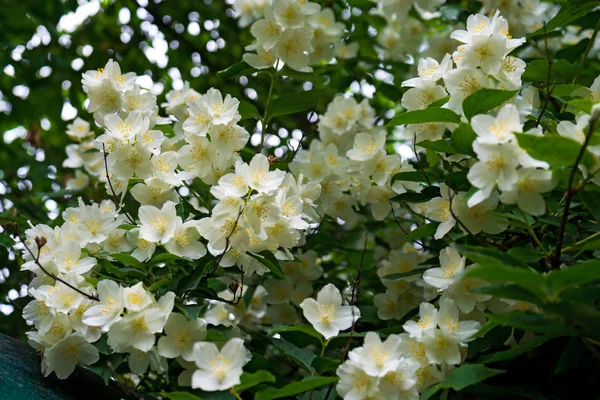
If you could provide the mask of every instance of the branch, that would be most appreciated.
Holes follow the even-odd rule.
[[[101,300],[97,297],[89,294],[83,291],[66,281],[60,278],[47,270],[43,267],[39,261],[40,252],[46,243],[46,238],[42,237],[36,237],[36,243],[38,247],[37,256],[35,256],[29,247],[23,239],[20,234],[16,223],[13,223],[13,229],[15,234],[28,252],[34,260],[35,264],[46,274],[56,281],[60,282],[87,298],[98,302]]]
[[[536,121],[536,127],[539,126],[542,117],[546,110],[555,86],[554,84],[551,88],[551,82],[552,64],[553,62],[549,52],[548,46],[546,26],[546,23],[544,23],[544,39],[546,56],[548,61],[548,71],[546,87],[546,97],[545,102]]]
[[[112,194],[114,198],[115,204],[116,206],[120,207],[123,212],[130,222],[135,225],[135,221],[133,219],[124,209],[121,205],[121,203],[118,199],[118,197],[115,192],[111,182],[107,164],[107,153],[105,149],[105,145],[106,144],[102,143],[103,152],[104,156],[104,163],[106,175],[107,180]]]
[[[420,169],[423,173],[426,180],[428,184],[428,186],[432,186],[432,185],[427,174],[422,166],[419,156],[416,149],[416,133],[414,133],[413,138],[413,150],[415,154],[416,159]]]
[[[482,244],[487,245],[491,245],[501,250],[508,250],[506,247],[498,243],[490,241],[484,238],[477,236],[470,231],[466,226],[458,217],[454,212],[453,207],[453,200],[456,193],[452,190],[450,194],[449,201],[449,210],[452,216],[457,222],[460,226],[470,236],[474,238]]]
[[[575,175],[578,169],[579,164],[585,153],[586,149],[593,134],[596,123],[600,115],[600,113],[595,113],[590,120],[585,138],[575,162],[571,170],[567,186],[567,190],[565,196],[565,204],[556,244],[556,250],[555,255],[552,261],[551,269],[555,269],[559,267],[562,248],[566,226],[572,198],[576,192],[573,188],[573,183]]]
[[[359,293],[360,289],[360,283],[362,279],[362,270],[367,246],[368,236],[369,235],[365,235],[363,249],[360,263],[358,268],[356,277],[354,279],[352,290],[352,294],[350,302],[353,323],[352,324],[350,334],[348,337],[346,344],[343,350],[341,359],[342,363],[346,360],[347,354],[349,350],[350,344],[354,334],[357,320],[354,314],[354,306],[358,298]],[[328,388],[328,390],[323,400],[327,400],[333,388],[333,383],[331,383]]]

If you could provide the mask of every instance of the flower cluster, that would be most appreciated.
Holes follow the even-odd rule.
[[[289,351],[306,370],[316,370],[303,354],[321,343],[321,362],[331,341],[348,329],[364,338],[363,346],[343,349],[342,363],[326,371],[339,377],[336,392],[345,399],[417,399],[426,388],[443,380],[467,358],[468,344],[486,321],[486,314],[536,307],[524,302],[495,297],[483,292],[490,283],[471,274],[481,267],[467,263],[468,246],[452,245],[456,238],[480,239],[507,231],[513,219],[530,230],[529,218],[546,213],[545,195],[558,183],[549,164],[529,155],[520,139],[537,139],[549,131],[534,118],[540,102],[537,88],[523,85],[524,61],[510,54],[526,42],[509,34],[508,21],[498,13],[486,14],[495,2],[484,0],[485,14],[470,15],[465,26],[446,36],[461,43],[442,52],[443,45],[430,46],[427,57],[415,58],[416,75],[397,85],[405,88],[400,102],[407,116],[426,115],[425,122],[396,126],[393,138],[404,137],[415,157],[401,155],[368,99],[358,101],[351,94],[337,94],[318,118],[317,137],[299,141],[289,163],[247,148],[250,137],[239,100],[214,88],[200,94],[187,84],[166,94],[166,102],[159,108],[155,94],[141,88],[134,73],[121,73],[120,65],[111,59],[104,68],[84,73],[82,83],[89,98],[87,106],[101,134],[96,136],[89,123],[78,117],[66,132],[75,143],[68,146],[64,166],[77,170],[66,186],[75,191],[100,181],[110,199],[66,209],[58,226],[32,225],[20,244],[24,263],[21,267],[35,275],[27,290],[34,299],[24,308],[23,317],[35,327],[27,334],[30,344],[42,353],[42,373],[67,378],[78,365],[92,366],[109,352],[122,354],[132,374],[168,377],[178,372],[178,385],[206,391],[234,390],[254,350],[267,352],[250,366]],[[255,41],[243,59],[255,69],[280,68],[280,61],[296,71],[310,71],[315,64],[356,54],[356,46],[343,43],[346,25],[335,21],[333,10],[305,0],[238,0],[233,5],[242,25],[250,25]],[[423,51],[422,22],[408,15],[413,6],[423,20],[433,17],[442,0],[377,1],[376,14],[387,22],[376,37],[386,56],[406,62]],[[553,137],[577,144],[586,142],[586,162],[579,166],[584,178],[600,185],[593,163],[600,163],[600,145],[588,142],[587,130],[598,118],[597,105],[586,112],[564,105],[577,118],[553,124]],[[469,112],[467,98],[483,90],[503,98],[483,113]],[[600,97],[600,77],[588,88],[575,88],[572,94],[596,102]],[[346,233],[369,233],[361,255],[355,243],[337,243]],[[374,313],[391,330],[356,331]],[[302,349],[284,339],[289,333],[306,335]],[[337,254],[338,247],[357,256],[346,260]],[[315,243],[333,230],[332,242]],[[360,296],[360,285],[364,277],[370,287]],[[554,7],[538,7],[539,17]],[[520,27],[529,33],[539,23]],[[263,137],[269,121],[260,120]],[[311,324],[288,328],[303,321]]]
[[[252,23],[251,32],[257,42],[245,48],[256,53],[246,53],[243,58],[251,66],[258,69],[270,68],[280,61],[291,68],[298,71],[312,71],[310,66],[316,64],[323,60],[330,61],[334,55],[343,58],[352,58],[356,53],[358,44],[345,44],[341,39],[345,30],[344,24],[335,21],[334,12],[329,8],[322,8],[319,4],[308,1],[286,0],[273,0],[272,4],[264,7],[264,18]]]

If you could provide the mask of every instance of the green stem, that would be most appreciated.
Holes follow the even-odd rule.
[[[578,247],[596,238],[600,237],[600,232],[597,232],[577,242],[570,246],[566,247],[563,249],[563,253],[564,253],[575,250]]]
[[[268,122],[267,118],[268,114],[268,109],[273,89],[276,78],[278,74],[278,70],[277,70],[279,63],[278,59],[275,66],[275,73],[270,75],[271,78],[269,90],[261,123],[262,127],[261,132],[261,139],[259,149],[259,153],[263,153],[262,152],[264,144],[267,126]]]
[[[545,248],[539,239],[529,221],[526,214],[521,210],[520,211],[524,219],[528,229],[528,231],[534,241],[537,245],[546,255],[547,256],[551,254],[545,249]]]
[[[573,79],[572,83],[575,84],[582,70],[584,64],[595,41],[597,35],[600,28],[600,19],[599,19],[595,27],[592,35],[585,51],[579,63],[577,72],[574,78]]]
[[[322,343],[322,347],[320,355],[320,357],[323,357],[328,344],[330,340],[326,340],[326,341]]]

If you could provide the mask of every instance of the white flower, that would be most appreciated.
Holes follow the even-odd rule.
[[[198,177],[203,177],[211,171],[213,162],[217,156],[217,152],[215,146],[205,137],[190,136],[185,140],[189,143],[178,150],[178,163],[185,171],[193,174]]]
[[[379,391],[378,387],[379,379],[377,376],[370,376],[362,369],[362,365],[352,360],[348,360],[342,364],[337,368],[336,373],[340,378],[336,386],[337,393],[344,399],[378,399]]]
[[[460,346],[460,340],[455,336],[440,329],[435,329],[432,335],[424,337],[422,341],[425,347],[425,352],[430,364],[440,364],[457,365],[461,363]]]
[[[88,175],[80,170],[76,170],[74,178],[71,178],[66,181],[66,185],[69,189],[74,191],[78,191],[82,190],[88,186],[90,180]]]
[[[473,321],[459,321],[459,311],[454,300],[444,297],[440,301],[440,305],[438,317],[437,319],[439,328],[446,333],[455,336],[462,343],[466,342],[479,330],[480,326],[479,322]]]
[[[479,69],[460,68],[447,72],[444,79],[448,91],[451,97],[448,103],[448,107],[458,113],[462,113],[462,103],[465,98],[483,88],[491,87],[491,83],[490,80],[484,72]]]
[[[237,163],[235,168],[236,174],[243,178],[249,187],[261,193],[265,193],[272,192],[280,186],[285,176],[285,171],[277,170],[269,172],[269,162],[266,156],[257,153],[252,159],[249,165],[241,163]]]
[[[298,28],[302,28],[305,24],[306,18],[303,12],[300,2],[293,0],[274,0],[271,8],[274,19],[278,25],[287,30]],[[265,17],[267,17],[267,13],[265,11]]]
[[[517,171],[518,175],[518,179],[512,190],[504,191],[500,197],[501,201],[506,204],[518,204],[521,209],[527,213],[536,216],[543,215],[545,211],[545,203],[543,198],[539,193],[545,193],[553,189],[556,183],[553,179],[551,171],[531,168],[521,168]]]
[[[277,60],[277,55],[276,48],[267,51],[259,47],[257,50],[257,54],[247,53],[243,55],[243,60],[252,67],[258,69],[265,69],[273,67]]]
[[[452,65],[450,55],[446,54],[440,64],[434,59],[430,57],[419,59],[418,66],[418,72],[419,78],[413,78],[402,82],[402,87],[422,87],[428,85],[434,84],[440,79],[450,70]]]
[[[66,134],[72,139],[77,140],[75,141],[80,141],[94,133],[90,131],[90,124],[86,121],[78,117],[72,123],[67,125],[67,130]]]
[[[389,372],[395,370],[401,361],[401,352],[400,348],[401,338],[397,335],[390,335],[383,343],[377,332],[368,332],[365,337],[363,346],[352,350],[348,355],[349,359],[359,364],[368,375],[381,377],[385,375]]]
[[[153,302],[152,295],[143,288],[142,282],[139,282],[133,286],[123,289],[123,304],[126,309],[132,311],[139,311],[145,308]]]
[[[115,151],[111,152],[107,157],[107,162],[112,174],[119,179],[126,180],[130,179],[135,174],[137,178],[145,179],[151,177],[153,170],[153,166],[150,160],[151,154],[150,150],[139,143],[133,144],[126,144],[118,146]]]
[[[411,320],[406,322],[403,326],[404,330],[413,338],[420,340],[424,337],[432,336],[437,323],[437,309],[431,304],[426,302],[422,302],[419,309],[419,315],[420,319],[416,322]]]
[[[519,164],[518,157],[515,150],[515,145],[508,143],[495,145],[482,143],[475,141],[473,144],[473,148],[478,157],[479,161],[472,166],[467,176],[470,183],[480,190],[471,196],[467,202],[470,208],[489,198],[496,185],[502,190],[511,190],[518,179],[517,168]]]
[[[81,258],[81,246],[75,240],[67,239],[63,243],[53,254],[53,260],[56,267],[61,273],[66,273],[73,272],[79,275],[86,273],[96,265],[96,259],[92,257],[87,257]]]
[[[425,81],[425,83],[410,89],[403,94],[401,103],[404,108],[408,110],[412,110],[425,109],[432,103],[447,96],[446,91],[442,85],[437,85],[431,81]]]
[[[207,106],[204,101],[200,99],[197,99],[190,102],[188,110],[189,116],[184,122],[182,126],[185,132],[200,136],[205,136],[211,125],[211,116]]]
[[[245,349],[243,340],[239,338],[233,338],[228,341],[219,352],[214,343],[204,342],[199,342],[194,345],[193,354],[193,358],[199,369],[193,373],[191,384],[192,388],[198,388],[205,391],[219,391],[228,389],[240,383],[240,377],[243,372],[242,368],[251,359],[251,353]]]
[[[481,304],[490,299],[491,295],[482,294],[473,292],[473,289],[487,285],[487,282],[477,278],[466,277],[462,276],[455,280],[448,288],[444,294],[450,296],[456,303],[461,312],[465,313],[469,313],[473,311],[476,305],[481,309],[485,306]],[[478,265],[474,264],[473,265],[467,266],[464,271],[467,272]]]
[[[112,349],[117,352],[123,352],[132,347],[142,351],[147,352],[154,346],[156,333],[161,332],[166,322],[165,315],[159,307],[150,307],[138,312],[131,311],[120,320],[113,325],[108,332],[108,338],[107,342]]]
[[[176,226],[176,215],[175,202],[167,201],[160,210],[152,205],[139,207],[139,217],[141,224],[139,236],[147,241],[155,243],[166,243],[174,237]]]
[[[414,387],[417,382],[416,372],[419,367],[419,363],[411,358],[407,358],[401,357],[398,361],[396,368],[388,373],[380,379],[379,388],[382,394],[385,399],[409,400],[418,399],[418,393]]]
[[[103,327],[103,331],[107,331],[111,325],[115,323],[121,319],[121,314],[124,310],[122,289],[116,282],[109,280],[103,280],[98,283],[97,291],[100,303],[93,306],[84,312],[82,320],[86,325]]]
[[[423,274],[423,280],[428,284],[440,290],[444,290],[455,281],[455,276],[461,274],[465,267],[466,258],[461,256],[456,250],[450,247],[446,247],[445,249],[441,250],[439,258],[441,267],[439,268],[433,268],[426,270]]]
[[[312,71],[312,68],[308,67],[309,58],[306,53],[313,50],[311,42],[313,37],[313,32],[311,28],[307,26],[299,29],[288,29],[282,33],[277,46],[277,53],[281,60],[291,68],[299,71],[306,72]]]
[[[499,71],[503,64],[503,59],[507,52],[507,40],[505,36],[501,35],[492,35],[491,37],[481,36],[477,35],[472,37],[468,45],[459,46],[453,57],[459,68],[473,68],[480,67],[486,74],[494,74]]]
[[[99,358],[99,353],[96,347],[90,344],[80,335],[73,334],[67,336],[56,343],[50,348],[44,352],[44,358],[48,368],[43,375],[47,376],[53,371],[59,379],[65,379],[74,371],[77,364],[82,365],[90,365],[95,363]]]
[[[206,247],[199,241],[200,235],[196,227],[197,225],[197,221],[188,221],[184,223],[180,217],[176,217],[176,226],[174,231],[174,235],[165,245],[166,250],[175,255],[188,258],[193,260],[201,258],[206,254]]]
[[[150,178],[141,183],[136,184],[130,191],[135,200],[139,202],[142,205],[152,205],[157,207],[161,207],[168,201],[175,202],[179,201],[179,197],[173,189],[173,186],[157,178]]]
[[[450,189],[446,184],[442,183],[440,186],[441,197],[434,198],[426,202],[424,206],[425,208],[425,215],[430,219],[434,221],[440,222],[434,235],[434,239],[438,240],[444,237],[456,224],[456,220],[452,215],[450,208]],[[456,205],[453,204],[453,212]]]
[[[145,117],[139,112],[131,112],[124,121],[118,115],[112,114],[108,115],[104,118],[104,122],[108,134],[114,138],[123,141],[130,141],[140,134],[145,133],[149,128],[149,119]]]
[[[273,48],[277,43],[282,32],[281,28],[274,17],[272,8],[266,6],[265,11],[265,18],[257,21],[252,25],[251,30],[252,35],[257,39],[258,46],[267,51]]]
[[[508,221],[505,217],[495,214],[494,210],[498,207],[499,197],[497,190],[493,190],[488,198],[474,206],[469,207],[463,193],[457,195],[453,203],[453,209],[461,223],[460,228],[464,230],[463,224],[468,229],[471,234],[476,234],[482,231],[491,234],[497,234],[507,229],[508,225]]]
[[[84,301],[83,295],[64,284],[58,282],[55,286],[49,289],[47,293],[48,298],[47,305],[52,307],[57,311],[66,314],[75,309]]]
[[[513,132],[522,132],[523,125],[520,121],[518,109],[512,104],[507,104],[499,110],[497,117],[493,117],[489,115],[477,115],[473,117],[471,122],[473,129],[478,136],[477,140],[481,143],[492,144],[498,144],[505,143],[515,138]]]
[[[347,157],[356,161],[364,161],[372,159],[379,151],[385,149],[386,133],[383,129],[373,135],[363,132],[358,133],[355,137],[354,140],[353,148],[346,153]]]
[[[238,126],[234,121],[226,125],[213,125],[209,132],[210,137],[212,142],[215,146],[220,156],[227,157],[232,153],[236,152],[241,149],[244,148],[250,136],[248,132],[242,127]]]
[[[201,100],[204,104],[213,124],[220,125],[226,125],[232,122],[237,122],[240,117],[238,111],[239,101],[228,94],[224,100],[220,91],[214,88],[210,88],[206,94],[202,96]]]
[[[168,358],[175,358],[181,356],[187,361],[193,361],[194,357],[194,343],[204,340],[206,336],[206,323],[203,319],[187,320],[186,317],[179,313],[171,313],[164,328],[166,336],[161,337],[158,342],[158,353],[162,356]]]
[[[355,321],[360,317],[360,310],[355,306],[342,306],[342,297],[339,290],[332,284],[328,284],[321,289],[317,296],[317,300],[310,298],[305,299],[300,305],[303,311],[305,317],[313,326],[313,327],[327,339],[337,336],[340,331],[350,328]]]

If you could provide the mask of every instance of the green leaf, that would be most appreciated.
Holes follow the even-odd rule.
[[[555,86],[552,91],[552,96],[558,97],[571,96],[572,93],[576,90],[589,91],[589,88],[580,85],[574,84],[561,84]]]
[[[386,125],[387,127],[401,125],[427,123],[431,122],[452,123],[460,124],[460,116],[448,109],[440,108],[427,108],[425,109],[405,112],[397,115]]]
[[[588,351],[582,342],[582,339],[579,337],[573,337],[565,347],[562,352],[556,364],[554,371],[554,375],[556,375],[569,370],[576,367],[581,359]]]
[[[600,281],[600,260],[591,260],[558,270],[551,271],[546,278],[551,290],[556,294],[575,286]]]
[[[241,101],[238,107],[238,110],[241,116],[242,120],[260,117],[260,115],[255,105],[245,101]]]
[[[538,297],[526,289],[516,284],[500,284],[496,285],[493,285],[476,288],[472,290],[473,293],[486,294],[501,298],[517,300],[539,305],[541,302]]]
[[[529,38],[543,34],[552,30],[566,26],[577,19],[584,16],[598,6],[598,0],[568,0],[564,2],[559,11],[554,18],[547,23],[545,27],[540,28],[534,32],[528,35]]]
[[[524,149],[527,153],[535,159],[548,162],[552,166],[573,166],[581,149],[582,145],[574,140],[566,137],[555,135],[551,135],[539,136],[521,133],[515,133],[520,147]],[[582,158],[582,163],[588,167],[592,167],[595,163],[594,156],[586,149]]]
[[[170,253],[162,253],[153,257],[149,262],[150,265],[153,265],[161,263],[166,263],[170,261],[180,260],[184,259],[180,257]]]
[[[432,223],[425,224],[418,227],[412,231],[405,237],[405,242],[415,241],[414,240],[422,238],[432,238],[435,233],[439,224],[439,223],[432,222]]]
[[[402,172],[395,174],[392,178],[392,183],[396,181],[400,181],[421,182],[425,182],[427,181],[425,176],[423,172],[421,171],[409,171],[407,172]]]
[[[551,319],[541,314],[524,311],[513,311],[499,314],[488,314],[487,316],[490,323],[501,326],[507,326],[524,330],[527,330],[543,334],[548,334],[553,333],[559,335],[571,336],[577,334],[577,331],[569,325],[565,325],[563,320],[557,319]]]
[[[297,364],[306,370],[311,373],[315,372],[314,368],[311,365],[316,356],[313,352],[298,347],[292,343],[282,338],[280,339],[273,339],[273,345],[281,351],[288,357],[295,361]]]
[[[528,263],[533,263],[537,262],[543,258],[543,254],[542,254],[537,250],[533,248],[529,247],[514,247],[508,250],[508,254],[516,258]]]
[[[187,392],[180,391],[178,392],[169,392],[171,393],[162,392],[161,395],[162,396],[170,400],[201,400],[201,398],[192,394]]]
[[[293,78],[304,81],[309,81],[318,84],[322,84],[327,81],[327,77],[322,75],[318,74],[318,69],[311,73],[309,72],[302,72],[294,70],[290,68],[286,65],[280,72],[282,76],[292,77]]]
[[[551,81],[557,83],[571,83],[577,71],[577,67],[566,60],[562,59],[559,59],[552,64],[551,75]],[[527,66],[522,78],[526,80],[542,83],[546,84],[548,79],[548,60],[532,60]]]
[[[340,359],[335,359],[328,357],[318,357],[313,360],[312,365],[315,369],[318,374],[323,374],[324,372],[335,371],[340,364]]]
[[[312,325],[306,324],[300,324],[298,325],[287,326],[283,325],[276,325],[270,334],[273,335],[277,333],[290,332],[301,332],[313,337],[317,338],[317,339],[322,342],[324,337],[314,329]]]
[[[269,400],[289,397],[298,394],[303,393],[316,388],[334,383],[338,381],[339,377],[322,377],[312,376],[306,378],[303,380],[298,382],[294,382],[279,389],[269,389],[256,393],[255,400]]]
[[[267,251],[264,251],[259,254],[248,252],[246,253],[259,261],[272,272],[278,277],[282,279],[286,279],[279,264],[279,262],[271,252]]]
[[[234,387],[235,391],[239,393],[245,390],[255,386],[261,383],[268,382],[275,382],[276,378],[272,374],[267,371],[263,370],[258,371],[253,373],[244,372],[240,378],[240,384]]]
[[[388,201],[392,202],[402,202],[417,203],[424,202],[436,197],[440,197],[439,187],[431,186],[424,189],[419,193],[413,192],[409,192],[405,193],[395,196]]]
[[[232,65],[224,70],[218,71],[217,76],[220,80],[224,81],[240,75],[249,75],[257,70],[253,68],[251,68],[246,62],[242,61]]]
[[[465,388],[480,382],[486,379],[505,372],[502,370],[489,368],[481,364],[465,364],[453,370],[448,377],[442,382],[428,388],[421,394],[420,400],[427,400],[433,396],[434,394],[443,389],[452,389],[459,391]]]
[[[514,358],[518,356],[526,353],[548,341],[554,338],[559,337],[564,335],[560,333],[552,333],[541,336],[536,337],[522,344],[517,345],[508,350],[496,352],[497,353],[481,356],[477,361],[480,363],[490,363],[502,361]]]
[[[324,97],[325,91],[323,90],[310,90],[281,96],[270,101],[267,114],[269,119],[285,115],[293,114],[315,108],[320,100]]]
[[[479,114],[484,114],[510,100],[519,92],[517,91],[509,91],[494,89],[489,89],[485,88],[477,91],[464,99],[462,105],[464,113],[469,121],[472,117]]]
[[[432,151],[437,152],[449,154],[455,154],[458,152],[445,140],[440,140],[434,141],[424,140],[417,143],[416,145]]]
[[[441,107],[446,104],[449,101],[450,97],[451,96],[448,96],[441,98],[431,103],[427,108],[437,108]]]
[[[419,269],[414,269],[410,271],[401,273],[394,273],[383,276],[382,279],[393,279],[391,280],[401,279],[410,276],[421,274],[427,270],[427,268],[417,268]]]
[[[125,253],[119,253],[121,254],[116,254],[112,255],[112,257],[126,266],[130,266],[141,269],[141,270],[145,270],[145,266],[139,261],[135,258],[129,254]]]
[[[588,114],[591,114],[592,107],[596,104],[597,104],[597,102],[591,99],[587,98],[578,98],[567,101],[568,104],[576,108],[577,110],[582,111]]]
[[[481,264],[466,272],[465,276],[480,278],[489,282],[513,283],[524,288],[533,294],[539,299],[538,303],[545,300],[547,296],[547,291],[544,276],[533,270],[528,268],[511,267],[496,265],[481,265]]]
[[[475,133],[470,125],[463,123],[461,123],[458,128],[453,131],[451,135],[451,146],[460,154],[475,155],[474,150],[473,152],[472,144],[477,137],[476,133]]]

